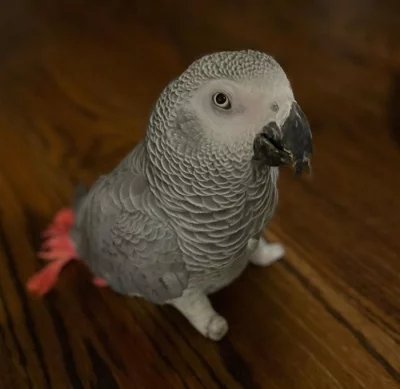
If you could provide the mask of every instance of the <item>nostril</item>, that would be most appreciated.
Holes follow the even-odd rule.
[[[277,113],[279,110],[279,106],[277,102],[273,102],[275,103],[272,103],[270,107],[272,111]]]

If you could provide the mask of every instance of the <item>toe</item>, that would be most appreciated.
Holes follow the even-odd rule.
[[[273,261],[279,259],[283,257],[285,253],[285,250],[283,245],[278,243],[270,243],[264,250],[265,256],[269,258],[269,259]]]
[[[208,331],[207,335],[210,339],[214,341],[218,341],[222,339],[227,333],[229,328],[227,322],[225,318],[219,315],[215,315],[211,320],[208,327]]]
[[[285,254],[285,250],[283,245],[278,243],[262,243],[253,254],[251,259],[251,263],[262,266],[267,266],[282,258]]]

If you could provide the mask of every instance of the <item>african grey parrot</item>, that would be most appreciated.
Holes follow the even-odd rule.
[[[278,199],[277,184],[279,165],[292,164],[299,175],[309,165],[312,152],[312,137],[308,121],[295,99],[287,76],[276,60],[264,53],[252,50],[218,52],[204,56],[193,63],[164,89],[151,114],[145,138],[133,149],[113,171],[100,177],[74,208],[59,212],[49,230],[41,257],[50,261],[50,265],[32,277],[28,283],[29,290],[44,295],[55,283],[60,269],[71,259],[83,259],[95,276],[94,282],[100,286],[107,285],[119,294],[141,297],[156,304],[170,304],[178,309],[201,334],[213,340],[220,340],[228,331],[227,321],[214,310],[207,296],[233,282],[250,263],[267,266],[284,255],[283,245],[266,242],[262,233],[274,214]]]

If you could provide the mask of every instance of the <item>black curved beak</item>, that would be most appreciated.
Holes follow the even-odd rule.
[[[270,122],[255,139],[253,145],[254,155],[253,160],[263,161],[270,166],[279,166],[287,164],[293,164],[296,175],[301,174],[305,168],[310,169],[310,160],[313,150],[313,146],[311,130],[307,118],[296,101],[292,105],[289,115],[280,129],[276,122]]]

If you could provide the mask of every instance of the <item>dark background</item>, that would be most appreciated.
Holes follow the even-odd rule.
[[[400,99],[400,2],[394,1],[360,0],[201,1],[56,0],[52,1],[0,0],[0,376],[2,389],[48,388],[146,388],[153,389],[184,388],[387,389],[400,387],[400,215],[399,103]],[[314,178],[296,180],[289,169],[281,169],[279,210],[267,235],[287,246],[287,257],[266,270],[250,267],[239,280],[213,298],[213,304],[230,321],[229,337],[216,344],[201,337],[177,312],[115,295],[109,290],[94,288],[84,268],[74,262],[63,272],[56,290],[40,301],[26,294],[25,281],[42,265],[35,256],[42,230],[59,208],[68,204],[77,181],[91,183],[99,174],[112,168],[144,134],[149,113],[161,90],[196,58],[213,50],[254,48],[272,54],[280,61],[291,80],[296,98],[308,116],[315,137]]]

